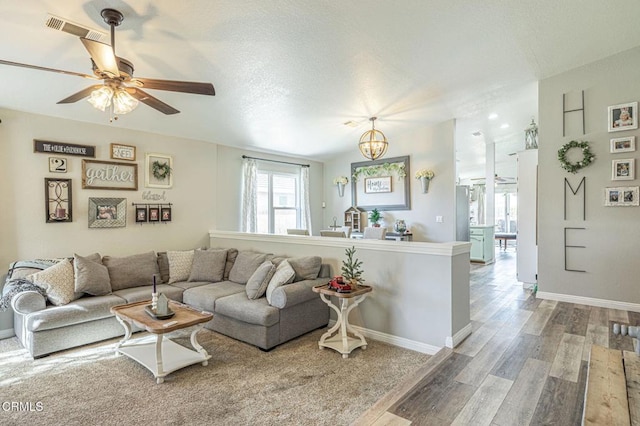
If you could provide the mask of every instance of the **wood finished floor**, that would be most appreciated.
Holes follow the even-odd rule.
[[[581,425],[589,352],[592,344],[633,351],[634,338],[614,335],[611,331],[613,322],[640,326],[640,313],[537,299],[516,280],[516,256],[513,249],[496,253],[497,261],[491,265],[472,264],[470,280],[470,304],[473,333],[454,350],[444,349],[429,360],[417,374],[401,383],[353,423],[360,425],[539,425]]]

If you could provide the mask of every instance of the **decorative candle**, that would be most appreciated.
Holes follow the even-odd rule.
[[[63,208],[57,208],[55,213],[57,219],[64,219],[66,215],[66,210]]]
[[[153,278],[153,293],[156,293],[156,276],[154,273]]]

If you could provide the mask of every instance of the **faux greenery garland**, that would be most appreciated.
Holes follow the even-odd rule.
[[[154,161],[152,164],[152,173],[156,179],[163,180],[171,175],[172,170],[167,162],[161,163],[158,161]]]
[[[561,167],[571,173],[577,173],[581,169],[592,163],[596,156],[590,151],[590,149],[587,141],[576,141],[574,140],[562,146],[562,148],[558,150],[558,159],[560,162]],[[575,163],[569,162],[566,157],[567,152],[573,148],[581,148],[583,156],[582,160]]]
[[[369,177],[374,177],[382,175],[390,175],[397,172],[398,178],[402,178],[406,177],[406,171],[404,163],[383,163],[383,164],[360,167],[356,169],[352,176],[356,182],[360,176]]]

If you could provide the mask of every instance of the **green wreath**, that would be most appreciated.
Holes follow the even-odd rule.
[[[155,178],[159,180],[163,180],[170,176],[172,170],[168,163],[169,162],[161,163],[158,161],[154,161],[152,164],[152,173]]]
[[[596,156],[590,151],[590,149],[587,141],[571,141],[563,146],[558,152],[558,159],[560,162],[562,168],[569,172],[574,174],[584,167],[585,167],[592,163]],[[582,150],[583,156],[582,160],[575,163],[569,162],[566,157],[566,153],[573,148],[579,148]]]

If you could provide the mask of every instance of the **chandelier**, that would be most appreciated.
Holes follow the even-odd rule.
[[[138,106],[139,101],[129,94],[124,87],[114,84],[108,83],[91,92],[88,102],[97,109],[104,112],[107,108],[112,107],[112,112],[115,116],[126,114],[134,110]]]
[[[382,157],[387,152],[388,142],[386,136],[380,131],[375,129],[375,121],[378,117],[372,117],[369,119],[372,123],[372,129],[363,133],[359,141],[359,148],[363,156],[371,160],[375,160]]]

